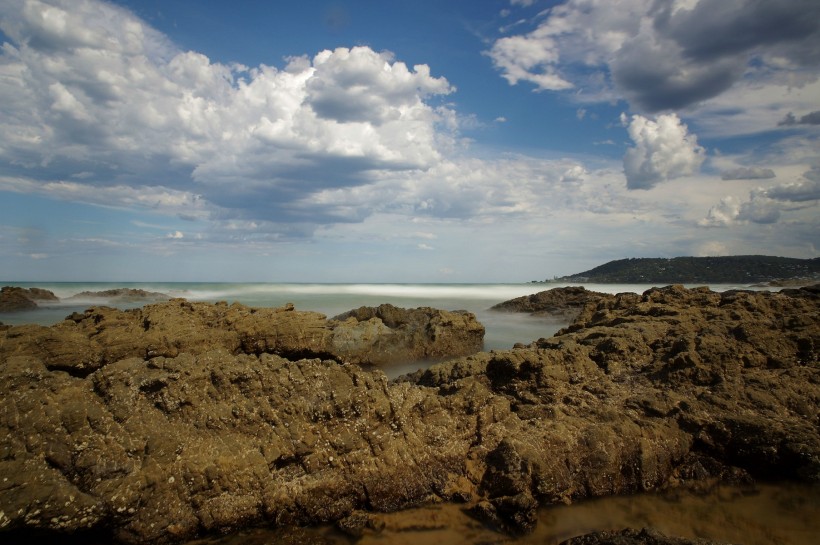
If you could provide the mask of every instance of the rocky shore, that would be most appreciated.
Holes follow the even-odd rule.
[[[56,301],[59,299],[50,291],[37,288],[25,288],[10,286],[5,286],[0,289],[0,312],[13,312],[33,309],[38,307],[38,302],[43,302]]]
[[[550,337],[506,351],[478,352],[483,329],[472,315],[424,309],[364,308],[333,319],[291,308],[263,309],[175,300],[126,311],[95,307],[52,327],[20,326],[0,330],[0,436],[0,530],[9,536],[96,531],[124,543],[171,543],[254,524],[303,525],[332,522],[353,535],[379,530],[379,514],[430,502],[461,502],[472,515],[514,534],[532,530],[537,506],[616,494],[772,478],[820,482],[820,294],[816,287],[779,292],[716,292],[672,286],[636,294],[586,298],[571,326]],[[390,383],[381,371],[362,368],[405,358],[441,357],[466,354]],[[579,543],[684,543],[654,533],[635,529],[609,541],[575,541]],[[574,298],[570,293],[554,293],[546,299]]]
[[[61,301],[52,291],[39,288],[25,288],[13,286],[5,286],[0,289],[0,312],[13,312],[35,309],[42,305]],[[100,300],[104,299],[111,304],[130,303],[146,303],[171,300],[169,295],[162,293],[130,288],[118,288],[101,291],[83,291],[63,300],[69,302],[78,300],[87,301]]]

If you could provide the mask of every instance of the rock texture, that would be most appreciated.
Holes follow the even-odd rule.
[[[579,286],[554,289],[542,291],[534,294],[520,297],[494,305],[490,310],[504,312],[526,313],[536,316],[550,316],[573,321],[588,302],[615,298],[612,295],[591,291]]]
[[[389,362],[444,358],[454,355],[466,355],[477,351],[483,347],[484,327],[476,321],[473,314],[466,312],[451,312],[425,307],[410,310],[396,307],[388,303],[375,307],[362,307],[332,318],[348,327],[336,329],[331,343],[333,351],[349,363],[363,363],[380,364]],[[367,353],[361,354],[362,342],[372,347]]]
[[[0,446],[0,528],[8,532],[99,530],[127,543],[167,543],[256,523],[284,525],[335,521],[352,533],[371,524],[367,513],[391,511],[431,501],[462,501],[472,514],[516,534],[533,528],[537,505],[725,480],[747,483],[756,476],[820,481],[820,306],[816,292],[801,289],[786,293],[716,292],[674,286],[588,302],[570,328],[522,348],[463,357],[390,383],[379,370],[368,372],[332,352],[336,329],[381,320],[373,309],[330,323],[314,313],[174,301],[125,312],[96,308],[51,328],[13,327],[0,332]]]
[[[0,312],[9,312],[34,309],[38,307],[37,301],[55,301],[59,299],[50,291],[39,288],[25,288],[5,286],[0,289]]]

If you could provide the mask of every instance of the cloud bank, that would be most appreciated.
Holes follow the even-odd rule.
[[[688,107],[717,96],[737,85],[774,81],[793,86],[817,80],[820,61],[820,4],[812,0],[671,0],[663,3],[650,0],[570,0],[548,10],[535,29],[525,33],[498,38],[487,53],[504,78],[511,84],[527,82],[544,91],[573,91],[580,100],[595,101],[624,97],[638,110],[649,113]]]
[[[444,78],[432,76],[427,65],[409,67],[389,54],[364,47],[340,48],[290,60],[283,69],[264,65],[254,68],[216,63],[199,53],[177,50],[166,38],[124,9],[92,0],[3,0],[2,32],[12,41],[4,44],[0,61],[0,110],[5,121],[0,126],[0,157],[7,173],[40,185],[40,192],[83,193],[82,187],[102,188],[103,195],[117,188],[132,188],[146,199],[158,191],[168,194],[186,193],[188,200],[204,199],[223,216],[240,216],[275,221],[311,221],[311,211],[290,206],[312,191],[367,183],[372,172],[430,168],[441,160],[441,150],[453,145],[452,111],[430,102],[455,90]],[[20,184],[6,183],[4,189],[20,189]],[[68,172],[76,181],[63,180]]]
[[[113,221],[100,228],[72,225],[72,235],[48,234],[49,226],[38,226],[39,238],[0,216],[0,255],[53,265],[59,256],[101,256],[97,264],[126,262],[145,268],[144,254],[165,256],[185,252],[196,275],[207,266],[234,274],[233,258],[264,267],[290,267],[290,277],[301,279],[308,262],[338,282],[337,267],[348,266],[348,278],[358,280],[365,266],[406,276],[427,266],[434,282],[446,271],[455,278],[474,278],[495,266],[494,279],[509,279],[509,263],[529,263],[540,271],[546,261],[594,264],[626,255],[691,254],[706,248],[749,253],[775,224],[770,247],[804,254],[816,238],[817,179],[817,142],[804,136],[815,129],[817,71],[812,63],[813,18],[800,23],[785,13],[789,35],[772,29],[744,35],[766,16],[780,22],[781,9],[760,3],[726,2],[727,13],[745,6],[743,26],[710,0],[675,2],[571,0],[538,15],[530,32],[504,35],[485,56],[511,84],[527,83],[542,91],[573,92],[571,122],[590,126],[627,109],[618,128],[629,135],[622,166],[615,153],[596,157],[540,149],[535,157],[480,145],[473,150],[461,132],[517,130],[515,111],[494,110],[484,119],[456,110],[454,84],[426,64],[408,65],[392,53],[363,46],[328,49],[256,66],[217,62],[196,51],[185,51],[127,10],[99,0],[0,0],[0,28],[6,41],[0,52],[0,187],[10,202],[91,205],[70,207],[82,223],[89,208],[129,218],[125,228]],[[739,132],[737,119],[754,119],[750,132],[762,127],[793,140],[762,157],[708,155],[692,130]],[[713,9],[712,31],[731,30],[736,38],[704,36],[690,18],[706,7]],[[536,11],[537,2],[512,2],[508,9]],[[605,132],[594,139],[614,147],[619,135]],[[671,104],[687,104],[685,111],[663,112]],[[90,267],[75,261],[79,279]],[[515,32],[527,27],[527,20],[507,27]],[[813,5],[791,4],[812,15]]]

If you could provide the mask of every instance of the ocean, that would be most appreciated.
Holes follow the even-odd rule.
[[[494,305],[518,297],[573,284],[543,283],[492,284],[453,283],[449,284],[329,284],[283,283],[84,283],[0,282],[0,285],[12,285],[28,288],[35,287],[50,290],[59,298],[60,302],[39,302],[39,309],[10,313],[0,313],[0,322],[12,325],[31,323],[45,325],[58,323],[74,312],[81,312],[92,306],[106,305],[124,309],[142,306],[144,301],[123,303],[102,297],[76,297],[82,292],[98,292],[120,288],[140,289],[195,301],[239,303],[255,307],[279,307],[291,303],[299,310],[320,312],[330,318],[361,306],[376,306],[387,303],[406,308],[431,307],[447,310],[466,310],[472,312],[485,327],[484,351],[511,349],[515,343],[528,343],[551,336],[569,323],[559,318],[535,317],[524,314],[494,312],[488,309]],[[604,293],[643,292],[653,286],[648,284],[583,284],[587,289]],[[404,362],[383,369],[390,379],[426,366],[426,362]],[[760,289],[741,285],[716,284],[708,286],[717,292],[732,289]]]
[[[60,298],[60,302],[42,302],[37,310],[0,314],[0,322],[13,325],[28,323],[50,325],[60,321],[73,312],[81,312],[91,306],[105,305],[123,308],[142,306],[144,302],[120,303],[105,298],[75,297],[82,292],[97,292],[119,288],[129,288],[161,293],[194,301],[214,302],[219,301],[236,302],[255,307],[278,307],[292,302],[297,310],[317,311],[331,317],[361,306],[376,306],[386,302],[403,308],[432,307],[447,310],[466,310],[474,313],[486,329],[484,350],[509,349],[517,342],[528,343],[543,337],[548,337],[567,324],[561,320],[517,314],[492,312],[488,310],[493,305],[518,297],[570,284],[536,283],[502,284],[333,284],[265,283],[101,283],[0,282],[0,285],[43,288],[51,291]],[[604,293],[643,292],[653,286],[646,284],[583,284],[587,289]],[[733,289],[760,289],[741,285],[709,285],[713,290],[722,291]]]

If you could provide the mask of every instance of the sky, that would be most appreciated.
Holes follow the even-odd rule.
[[[0,0],[0,279],[7,281],[449,282],[527,282],[576,273],[619,258],[758,254],[808,258],[820,256],[820,8],[818,0],[302,0],[298,2],[167,0]]]

